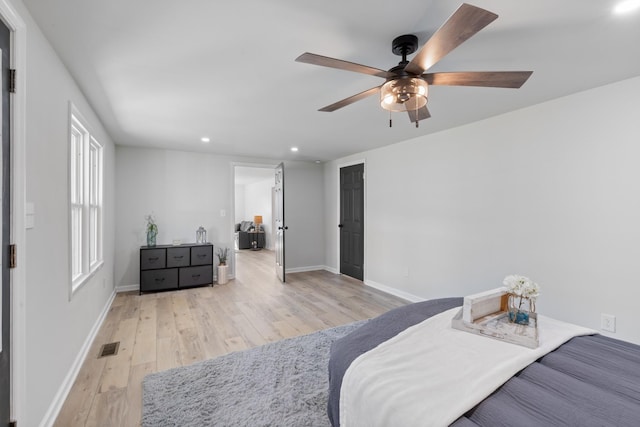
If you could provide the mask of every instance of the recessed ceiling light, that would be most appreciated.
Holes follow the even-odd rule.
[[[614,11],[617,14],[622,14],[630,12],[640,8],[640,0],[626,0],[619,3],[615,6]]]
[[[315,160],[316,165],[317,164],[320,164],[322,162],[319,160]]]
[[[202,142],[206,143],[210,142],[210,138],[208,137],[202,137],[201,140]]]
[[[298,152],[298,147],[291,147],[291,151],[294,152]]]

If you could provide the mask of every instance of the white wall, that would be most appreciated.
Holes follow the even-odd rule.
[[[35,204],[35,227],[26,231],[26,256],[18,261],[26,270],[26,282],[13,285],[25,287],[24,300],[19,303],[24,310],[25,320],[25,337],[15,337],[24,343],[25,353],[20,359],[21,372],[16,375],[17,407],[25,410],[18,414],[20,425],[29,426],[52,423],[57,406],[65,396],[60,394],[70,379],[70,372],[83,361],[77,358],[113,294],[115,207],[114,185],[115,177],[115,151],[113,143],[70,75],[21,3],[15,1],[15,6],[27,25],[26,114],[26,171],[13,171],[17,173],[26,173],[26,201]],[[69,300],[70,273],[69,268],[68,187],[69,101],[73,102],[88,121],[94,135],[104,146],[104,262],[104,267]]]
[[[146,245],[145,214],[154,213],[158,227],[157,244],[172,244],[174,238],[188,244],[195,242],[197,228],[202,225],[207,231],[207,239],[214,244],[216,253],[220,247],[233,248],[232,229],[234,223],[232,215],[229,159],[196,153],[153,149],[146,149],[118,146],[116,150],[117,166],[116,192],[118,209],[117,213],[116,244],[118,248],[116,256],[116,287],[139,286],[139,247]],[[225,210],[225,216],[220,215]]]
[[[366,194],[365,281],[424,298],[464,295],[499,286],[507,274],[524,274],[541,284],[543,290],[537,307],[541,313],[599,329],[601,313],[616,314],[618,331],[612,336],[640,343],[640,331],[637,327],[637,303],[640,299],[640,220],[640,168],[636,165],[640,155],[640,110],[636,101],[640,94],[640,77],[577,94],[458,128],[330,162],[325,167],[326,227],[328,231],[325,258],[329,268],[337,269],[338,241],[336,230],[338,165],[356,159],[366,159]]]
[[[116,150],[117,177],[116,182],[117,209],[115,282],[117,287],[124,289],[136,289],[139,285],[139,247],[146,244],[144,215],[154,212],[159,230],[157,244],[171,244],[174,238],[187,242],[195,242],[195,230],[201,225],[207,229],[209,240],[217,247],[233,247],[233,235],[235,219],[232,214],[233,198],[232,188],[233,164],[241,161],[265,164],[264,159],[252,159],[157,149],[148,149],[118,146]],[[322,216],[321,204],[310,203],[310,194],[323,195],[322,169],[313,163],[290,162],[293,178],[297,177],[311,189],[311,193],[294,185],[292,189],[292,198],[301,202],[290,201],[285,208],[293,223],[302,222],[298,217]],[[324,247],[319,251],[314,248],[305,256],[300,257],[295,254],[307,250],[298,239],[292,238],[287,255],[287,264],[298,269],[322,264]],[[321,229],[316,231],[320,240],[323,233]],[[235,273],[232,257],[231,270]],[[221,216],[222,209],[226,212],[226,216]]]

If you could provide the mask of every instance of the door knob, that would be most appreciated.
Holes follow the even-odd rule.
[[[345,226],[342,224],[338,224],[339,229],[340,228],[343,228]]]

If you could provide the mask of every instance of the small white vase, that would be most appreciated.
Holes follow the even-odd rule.
[[[219,265],[217,268],[217,283],[220,284],[226,284],[228,281],[228,266],[226,265]]]

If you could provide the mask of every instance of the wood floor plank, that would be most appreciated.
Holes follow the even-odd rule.
[[[172,305],[172,298],[165,293],[163,298],[157,298],[156,309],[156,319],[157,321],[156,334],[158,338],[168,338],[177,336],[177,330],[175,318]]]
[[[129,376],[129,372],[134,343],[135,343],[135,333],[137,328],[138,318],[126,318],[121,321],[118,328],[113,336],[113,341],[119,341],[119,347],[118,354],[106,358],[106,364],[101,382],[100,392],[104,393],[110,390],[125,388],[128,386]]]
[[[98,393],[95,398],[88,418],[86,422],[85,426],[90,427],[111,427],[124,425],[123,420],[127,407],[127,388],[113,389],[104,392]]]
[[[205,353],[200,341],[197,329],[194,327],[180,330],[178,335],[178,339],[180,352],[180,357],[183,365],[191,364],[205,359]]]
[[[357,280],[323,271],[288,274],[286,284],[280,283],[275,274],[273,251],[244,251],[237,253],[237,277],[224,285],[155,293],[124,292],[117,295],[54,425],[64,427],[87,426],[138,426],[141,418],[142,379],[149,373],[191,364],[198,361],[339,325],[379,315],[393,308],[405,305],[405,301],[365,286]],[[99,346],[110,341],[121,341],[118,355],[97,359]]]
[[[172,292],[172,297],[173,311],[177,330],[180,331],[186,329],[190,329],[195,327],[194,321],[192,317],[191,311],[188,304],[186,295],[184,295],[184,291],[178,294],[178,291]]]
[[[171,337],[163,337],[157,339],[156,362],[158,371],[165,370],[181,366],[183,366],[180,348],[180,342],[177,336]]]
[[[250,348],[241,336],[235,336],[237,337],[232,337],[224,340],[225,344],[225,345],[229,353],[232,352],[236,351],[240,351]]]
[[[132,427],[141,425],[142,405],[142,382],[145,376],[157,371],[157,367],[155,362],[151,362],[132,366],[131,371],[131,384],[126,390],[126,409],[122,418],[122,426]]]
[[[141,301],[139,313],[140,315],[137,327],[131,363],[133,365],[137,365],[156,361],[156,352],[148,351],[155,346],[157,338],[156,332],[157,330],[157,317],[156,313],[157,299],[145,299]]]

